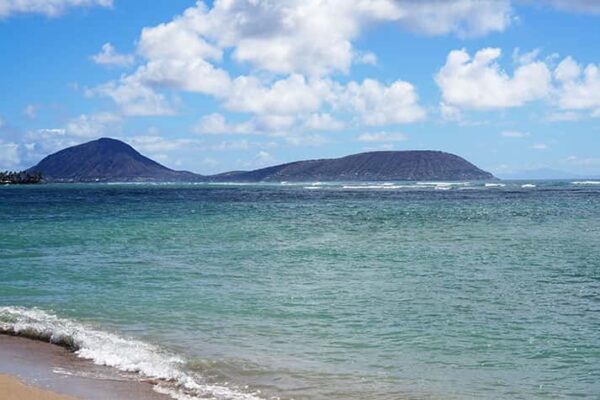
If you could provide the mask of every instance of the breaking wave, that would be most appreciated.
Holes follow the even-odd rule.
[[[157,346],[134,339],[125,338],[115,334],[99,330],[69,319],[61,318],[53,314],[37,309],[18,307],[0,307],[0,333],[25,337],[58,345],[67,348],[81,358],[89,360],[96,364],[112,367],[124,372],[137,373],[141,379],[150,380],[155,384],[154,390],[180,400],[187,399],[246,400],[261,400],[256,393],[249,393],[226,386],[207,382],[197,374],[184,369],[185,362],[183,358],[165,351]]]

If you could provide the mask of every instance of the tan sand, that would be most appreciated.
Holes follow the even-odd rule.
[[[72,400],[76,398],[57,394],[49,391],[44,390],[31,386],[25,384],[17,378],[9,375],[0,374],[0,399],[5,400]]]
[[[166,396],[155,392],[151,383],[141,382],[135,374],[129,376],[109,367],[97,366],[86,360],[78,358],[72,353],[61,347],[38,341],[0,334],[0,400],[70,400],[74,399],[101,400],[173,400]]]

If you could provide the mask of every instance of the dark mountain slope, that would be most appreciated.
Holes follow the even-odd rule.
[[[439,151],[380,151],[357,154],[335,159],[328,159],[300,161],[265,168],[252,171],[235,171],[206,177],[211,181],[236,181],[249,182],[272,181],[371,181],[394,180],[471,180],[494,179],[493,175],[476,167],[459,156]]]
[[[35,166],[29,169],[30,172],[41,172],[45,181],[80,182],[105,181],[194,181],[202,179],[200,175],[185,171],[176,171],[168,168],[142,155],[126,143],[118,140],[107,138],[103,138],[64,149],[46,157]]]

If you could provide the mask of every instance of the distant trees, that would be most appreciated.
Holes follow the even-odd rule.
[[[17,171],[0,171],[0,184],[34,184],[42,182],[42,174],[39,172]]]

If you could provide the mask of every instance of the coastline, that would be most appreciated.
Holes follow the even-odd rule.
[[[120,400],[165,400],[171,398],[153,391],[153,385],[122,373],[110,367],[98,366],[89,361],[80,359],[63,347],[22,337],[0,334],[0,398],[26,400],[30,399],[41,400],[72,400],[76,399],[103,400],[107,399]]]

